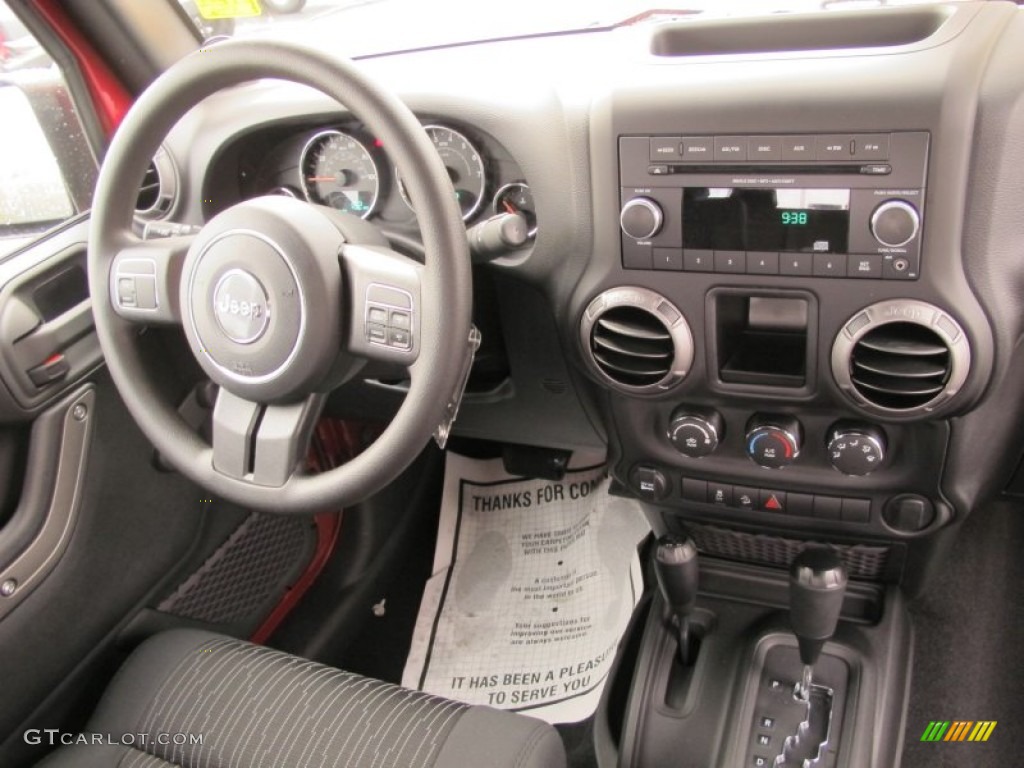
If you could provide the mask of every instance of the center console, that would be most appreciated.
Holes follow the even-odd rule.
[[[736,49],[731,42],[779,33],[794,41],[803,21],[779,19],[763,27],[740,21],[698,24],[704,54],[685,47],[655,53],[640,79],[635,70],[591,112],[591,161],[594,189],[594,252],[569,309],[581,365],[597,385],[609,438],[613,491],[640,499],[656,536],[686,540],[700,556],[700,594],[684,623],[673,595],[656,593],[622,652],[620,677],[629,681],[628,707],[609,716],[617,766],[739,765],[889,766],[899,761],[911,651],[911,630],[903,599],[920,591],[971,504],[970,480],[947,466],[958,417],[976,408],[993,369],[993,330],[967,277],[962,250],[976,90],[1000,20],[967,6],[892,13],[922,31],[892,44],[790,54],[770,48]],[[804,647],[786,573],[810,551],[826,551],[849,581],[835,632],[813,665],[821,685],[803,683]],[[840,37],[853,28],[872,29],[879,16],[851,14],[820,21]],[[814,694],[804,738],[789,742],[809,713],[792,695],[800,684]],[[813,701],[829,698],[827,722],[816,716]],[[802,752],[812,740],[830,746],[819,755]],[[698,29],[678,24],[680,36]]]
[[[945,525],[953,516],[937,484],[948,426],[934,417],[960,401],[973,364],[970,336],[947,303],[920,297],[927,226],[929,133],[925,131],[690,136],[657,134],[618,135],[619,261],[623,283],[600,292],[585,306],[579,337],[590,371],[612,391],[616,435],[622,449],[618,476],[632,493],[659,506],[662,525],[675,531],[682,509],[702,550],[771,565],[786,565],[800,547],[798,538],[756,536],[731,528],[733,524],[830,532],[855,577],[899,581],[908,554],[900,542]]]

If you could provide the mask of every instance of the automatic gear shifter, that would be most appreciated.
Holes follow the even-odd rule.
[[[678,634],[679,660],[685,666],[689,666],[693,660],[693,653],[690,635],[689,617],[695,607],[698,587],[698,554],[696,546],[691,538],[672,535],[664,535],[658,541],[654,560],[656,575],[662,597],[670,611]]]
[[[798,684],[797,695],[807,701],[812,684],[813,668],[825,643],[834,633],[842,605],[847,582],[846,571],[837,553],[829,548],[818,547],[806,549],[795,558],[790,569],[790,607],[792,627],[798,639],[800,655],[803,666],[802,682]]]

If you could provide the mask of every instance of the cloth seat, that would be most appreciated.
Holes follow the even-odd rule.
[[[564,768],[567,756],[556,729],[538,720],[481,706],[470,706],[355,675],[260,646],[207,632],[181,629],[161,633],[143,643],[122,666],[99,703],[82,738],[93,741],[60,747],[39,765],[48,768],[166,768],[174,766],[198,768]]]

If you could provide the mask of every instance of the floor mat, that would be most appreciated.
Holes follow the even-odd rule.
[[[577,722],[590,716],[595,710],[618,643],[642,591],[642,576],[635,546],[650,530],[637,503],[608,495],[603,465],[571,470],[561,482],[507,476],[500,460],[480,461],[448,453],[440,525],[432,575],[424,593],[402,684],[461,701],[527,713],[551,722]]]
[[[942,570],[925,595],[911,605],[915,632],[915,655],[902,768],[983,768],[1021,764],[1024,751],[1024,589],[1020,588],[1024,580],[1024,511],[1019,503],[995,505],[974,511],[964,524]],[[920,740],[932,721],[997,722],[986,743]]]

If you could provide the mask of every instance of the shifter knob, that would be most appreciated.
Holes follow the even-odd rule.
[[[687,667],[691,661],[691,646],[689,628],[689,617],[695,607],[698,587],[698,554],[696,546],[690,538],[671,535],[661,536],[658,541],[654,560],[656,577],[662,597],[675,621],[678,637],[680,661]]]
[[[790,569],[790,608],[793,631],[798,638],[801,660],[806,666],[814,666],[824,644],[834,633],[838,620],[847,583],[847,573],[838,555],[833,549],[821,547],[807,548],[795,558]]]
[[[658,540],[655,558],[656,577],[664,599],[673,614],[677,616],[690,615],[696,603],[698,581],[698,555],[696,546],[690,538],[667,535]]]

